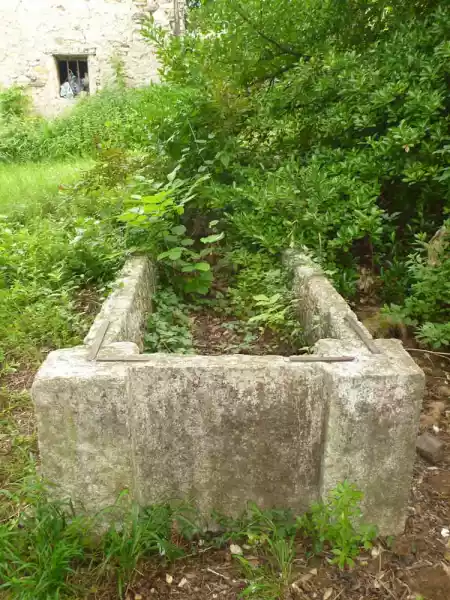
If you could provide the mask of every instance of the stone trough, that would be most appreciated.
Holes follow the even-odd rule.
[[[56,485],[57,495],[71,498],[76,506],[93,513],[114,503],[122,490],[129,489],[131,498],[144,506],[176,498],[192,499],[205,516],[214,509],[233,516],[242,511],[250,500],[262,507],[291,508],[300,514],[314,501],[324,498],[338,482],[348,479],[364,491],[364,518],[378,526],[382,534],[396,534],[404,529],[425,376],[397,340],[373,340],[348,305],[314,264],[304,255],[290,254],[286,261],[293,270],[298,313],[313,349],[313,356],[294,359],[278,356],[183,356],[167,354],[142,354],[143,330],[154,287],[152,267],[145,258],[133,258],[126,265],[115,288],[95,320],[83,346],[52,352],[41,368],[32,387],[37,416],[42,473],[46,479]]]

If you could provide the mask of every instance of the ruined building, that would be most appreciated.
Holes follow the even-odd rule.
[[[123,69],[127,84],[133,86],[143,85],[158,79],[158,65],[152,48],[140,35],[142,17],[152,14],[156,22],[178,33],[182,25],[183,0],[0,0],[0,88],[16,85],[24,87],[32,97],[35,110],[47,116],[59,113],[81,96],[94,93],[112,81],[119,65]]]

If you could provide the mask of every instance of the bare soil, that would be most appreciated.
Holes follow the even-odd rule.
[[[238,354],[257,355],[275,355],[288,356],[299,353],[298,349],[288,342],[277,332],[267,329],[260,331],[256,328],[250,329],[233,317],[229,317],[212,312],[205,311],[200,313],[194,313],[190,315],[193,324],[192,331],[194,343],[194,348],[197,354],[204,355]]]

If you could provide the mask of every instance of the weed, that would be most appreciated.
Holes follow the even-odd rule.
[[[124,597],[133,580],[140,562],[154,555],[166,563],[182,557],[187,549],[196,552],[195,538],[205,535],[203,521],[193,506],[185,502],[174,502],[141,508],[132,503],[125,491],[115,504],[92,518],[74,510],[70,502],[48,499],[48,487],[31,470],[29,475],[1,493],[3,498],[17,507],[7,520],[0,523],[0,588],[19,600],[48,600],[82,596],[89,582],[116,581],[119,597]],[[339,566],[351,565],[362,544],[369,548],[374,531],[349,521],[359,518],[358,504],[361,496],[352,486],[344,482],[333,491],[328,504],[313,507],[310,514],[296,520],[292,512],[280,510],[261,510],[252,503],[238,520],[213,514],[212,519],[222,527],[222,533],[214,535],[213,540],[219,547],[230,541],[241,541],[250,546],[253,558],[234,555],[248,582],[241,596],[269,599],[281,598],[291,582],[297,535],[300,531],[317,538],[316,551],[320,550],[324,543],[330,543]]]
[[[19,600],[46,600],[80,596],[86,589],[86,583],[80,574],[90,569],[90,580],[116,580],[119,597],[123,597],[128,586],[132,581],[138,562],[155,554],[171,562],[184,554],[183,548],[173,540],[174,528],[187,540],[199,530],[192,520],[193,510],[187,503],[156,505],[144,510],[133,504],[124,502],[124,494],[120,497],[116,505],[103,511],[94,517],[89,517],[81,512],[76,514],[70,502],[49,500],[46,486],[32,474],[1,493],[8,502],[14,502],[17,508],[16,513],[8,521],[0,523],[0,591],[4,590]],[[104,525],[106,521],[110,523],[105,532]]]
[[[241,594],[242,598],[253,596],[267,600],[276,600],[283,597],[283,593],[288,587],[290,583],[293,563],[295,557],[294,546],[294,537],[279,537],[276,531],[272,532],[274,537],[267,537],[265,541],[259,549],[259,561],[263,564],[256,566],[243,556],[236,556],[247,580],[248,584]]]
[[[286,589],[290,582],[292,567],[295,556],[294,544],[296,533],[295,519],[290,511],[276,510],[261,510],[254,504],[249,504],[247,511],[237,520],[228,519],[218,515],[214,515],[214,519],[226,530],[218,539],[221,544],[226,540],[241,541],[252,547],[252,554],[256,553],[258,558],[257,564],[240,555],[234,555],[247,581],[247,585],[240,597],[254,596],[263,599],[270,600],[282,597],[282,591]]]
[[[158,291],[153,298],[153,312],[149,317],[147,324],[147,331],[145,335],[145,348],[147,352],[171,352],[181,354],[188,354],[193,352],[193,341],[191,331],[191,321],[187,313],[186,306],[172,289],[166,288]]]
[[[239,250],[226,253],[224,260],[226,264],[231,264],[236,272],[232,278],[228,292],[233,313],[248,324],[249,334],[256,326],[261,334],[268,330],[276,333],[278,338],[294,352],[304,346],[303,332],[298,319],[296,318],[289,278],[286,272],[281,269],[275,260],[262,255]]]
[[[140,560],[153,554],[158,554],[168,560],[172,560],[183,555],[183,550],[171,541],[172,528],[175,517],[174,512],[169,505],[155,506],[145,510],[133,505],[120,520],[120,524],[114,523],[108,529],[102,540],[101,559],[98,572],[103,576],[109,572],[114,574],[117,578],[118,590],[120,597],[124,595],[127,585],[131,583],[134,572]]]
[[[88,520],[84,517],[75,517],[69,503],[48,502],[38,484],[20,495],[27,498],[29,504],[20,510],[16,518],[0,526],[0,588],[6,591],[19,600],[38,600],[57,599],[78,592],[77,588],[69,582],[77,563],[83,559],[89,525]]]
[[[260,566],[256,566],[246,558],[241,556],[235,556],[237,561],[247,582],[245,589],[240,594],[240,598],[254,597],[263,600],[278,600],[282,597],[282,593],[285,586],[285,583],[273,579],[271,572]]]
[[[0,388],[0,428],[1,432],[0,437],[0,488],[8,486],[24,477],[24,473],[28,471],[37,452],[33,410],[29,394],[25,392],[9,392],[4,388]],[[2,502],[0,506],[0,521],[13,510],[8,502]]]
[[[312,539],[314,552],[322,552],[327,545],[334,556],[330,562],[338,564],[340,568],[354,566],[354,559],[359,553],[361,548],[370,549],[377,534],[375,527],[364,524],[361,520],[362,514],[360,508],[360,503],[363,497],[361,492],[353,485],[345,481],[331,491],[327,502],[314,504],[309,513],[298,519],[298,528]]]

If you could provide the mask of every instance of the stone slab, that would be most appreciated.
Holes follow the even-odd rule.
[[[440,440],[433,436],[428,433],[424,433],[418,437],[417,442],[417,452],[424,458],[430,462],[434,464],[440,462],[444,457],[444,452],[445,448],[444,443]]]
[[[322,369],[316,365],[295,365],[280,357],[225,356],[217,357],[169,357],[158,356],[147,363],[133,367],[131,375],[132,402],[131,421],[133,436],[135,477],[141,504],[150,504],[169,496],[194,498],[201,512],[206,515],[216,510],[237,516],[251,500],[264,508],[285,506],[301,512],[319,497],[320,473],[326,405],[322,388]]]

